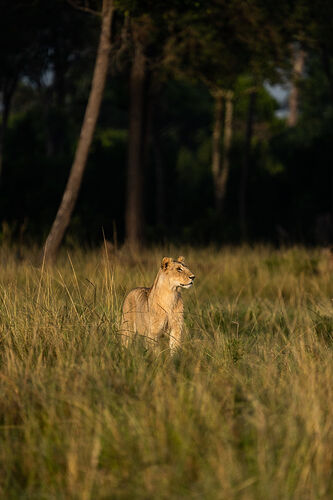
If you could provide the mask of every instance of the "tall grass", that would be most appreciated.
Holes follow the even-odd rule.
[[[136,259],[128,257],[125,252],[107,257],[103,252],[76,250],[69,255],[64,253],[55,270],[34,267],[34,254],[27,251],[23,261],[16,261],[9,249],[2,249],[0,255],[0,498],[139,499],[304,499],[333,498],[333,330],[332,311],[333,283],[330,263],[321,251],[298,248],[278,251],[263,247],[245,248],[215,249],[158,249],[144,252]],[[184,292],[186,328],[182,349],[172,358],[162,345],[159,352],[152,352],[138,341],[127,350],[121,347],[117,330],[123,297],[131,287],[151,284],[163,256],[184,254],[197,277],[194,288]]]

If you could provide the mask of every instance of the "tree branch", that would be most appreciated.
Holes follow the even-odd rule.
[[[88,7],[81,5],[80,5],[74,0],[67,0],[68,3],[73,7],[78,10],[89,13],[96,16],[101,17],[102,13],[101,11],[97,11]]]

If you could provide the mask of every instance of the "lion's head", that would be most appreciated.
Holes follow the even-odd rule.
[[[186,266],[184,256],[179,256],[177,260],[173,260],[172,258],[166,257],[163,258],[161,264],[161,269],[164,277],[169,283],[170,288],[188,288],[192,286],[195,278],[195,276],[190,269]]]

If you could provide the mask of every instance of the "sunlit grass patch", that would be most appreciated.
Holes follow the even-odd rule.
[[[299,248],[276,251],[265,247],[251,248],[198,249],[154,249],[133,257],[122,251],[109,257],[102,251],[76,251],[62,255],[55,269],[47,269],[34,266],[37,259],[26,250],[25,260],[19,261],[4,248],[0,271],[0,493],[3,498],[186,498],[303,499],[330,498],[333,494],[333,385],[332,310],[333,284],[328,272],[322,272],[321,251]],[[118,329],[123,298],[130,287],[151,285],[162,256],[184,254],[197,277],[194,288],[183,293],[185,304],[185,330],[182,348],[172,357],[165,345],[153,352],[144,342],[134,342],[127,350],[121,346]]]

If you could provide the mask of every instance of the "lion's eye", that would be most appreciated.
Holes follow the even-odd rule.
[[[177,268],[178,272],[183,272],[183,269],[179,267]]]

